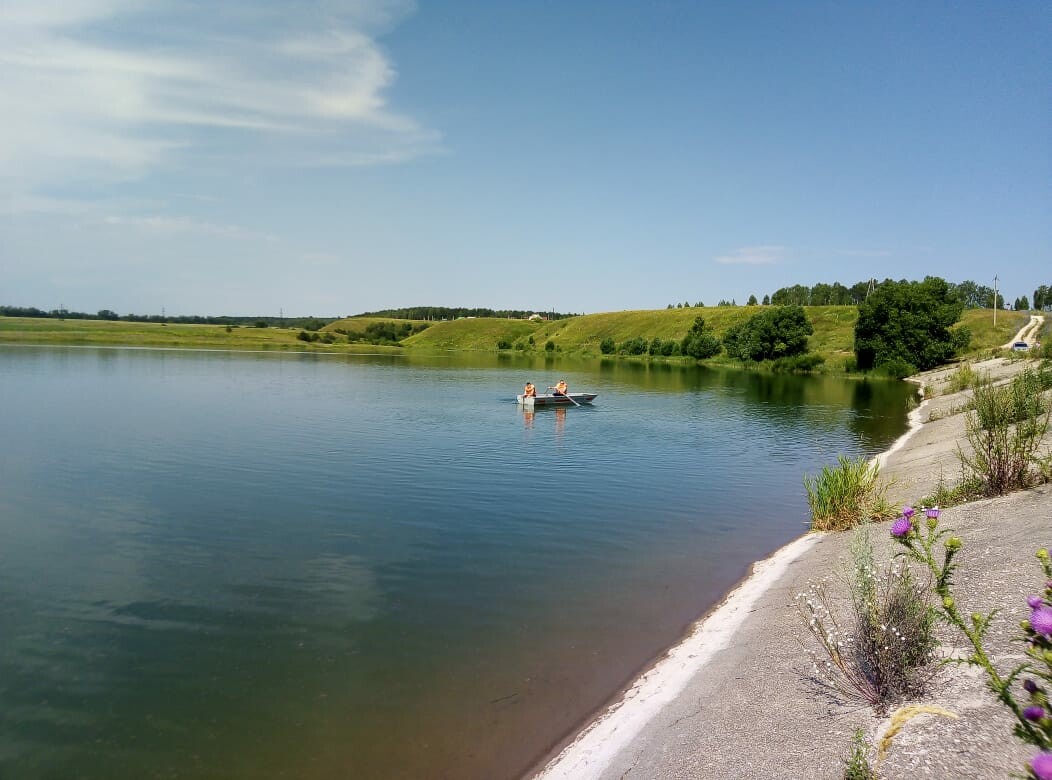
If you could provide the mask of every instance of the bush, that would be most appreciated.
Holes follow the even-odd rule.
[[[630,355],[641,355],[647,352],[649,345],[646,339],[641,337],[628,340],[622,343],[619,348],[619,353]]]
[[[512,344],[506,339],[499,339],[496,346],[498,350],[509,350],[512,348]]]
[[[1039,375],[1030,369],[1026,369],[1014,377],[1008,385],[996,386],[984,381],[976,386],[973,400],[974,412],[969,414],[966,423],[966,433],[971,450],[970,455],[958,450],[965,481],[973,481],[979,485],[983,496],[993,496],[1028,487],[1039,477],[1034,468],[1039,466],[1038,448],[1049,426],[1049,409],[1042,409]]]
[[[769,307],[748,320],[730,328],[724,336],[723,343],[728,355],[744,362],[768,360],[805,353],[809,336],[813,333],[813,327],[800,305]]]
[[[312,334],[307,332],[308,331],[301,330],[296,337],[299,340],[310,343],[312,339]]]
[[[267,322],[262,320],[259,320],[254,323],[254,327],[257,328],[265,328],[269,327]]]
[[[555,351],[556,347],[555,342],[549,339],[545,342],[544,348],[546,352],[551,352]]]
[[[723,349],[720,340],[707,329],[703,317],[697,317],[686,335],[680,343],[680,349],[683,354],[699,360],[710,358],[718,354]]]
[[[600,350],[602,354],[607,355],[615,353],[617,348],[613,338],[606,337],[600,343]]]
[[[886,488],[880,486],[878,480],[879,468],[876,463],[868,463],[864,457],[852,459],[840,455],[837,467],[824,467],[817,477],[804,476],[804,483],[812,515],[811,530],[844,530],[876,517],[888,516],[892,510],[885,497]]]
[[[790,357],[778,358],[772,362],[772,369],[777,372],[798,373],[807,373],[822,365],[826,362],[826,358],[821,355],[813,353],[807,353]]]
[[[917,373],[917,368],[912,364],[898,358],[893,358],[879,366],[879,373],[893,379],[901,379]]]

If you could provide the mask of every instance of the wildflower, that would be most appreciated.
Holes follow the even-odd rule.
[[[1023,683],[1023,687],[1027,692],[1031,694],[1036,693],[1039,689],[1039,687],[1033,679],[1026,679]]]
[[[1037,596],[1029,596],[1027,599],[1028,606],[1032,609],[1037,609],[1042,606],[1043,602],[1042,598]]]
[[[936,506],[925,510],[926,518],[933,519],[937,519],[940,514],[940,509]]]
[[[1052,753],[1044,751],[1042,751],[1033,758],[1030,763],[1030,768],[1034,775],[1040,780],[1052,780]]]
[[[951,550],[959,550],[962,545],[962,541],[959,537],[951,536],[946,540],[945,545],[946,549]]]
[[[891,534],[896,538],[901,539],[907,536],[912,529],[910,521],[908,517],[904,516],[896,520],[891,529]]]
[[[908,520],[912,518],[915,513],[915,509],[910,506],[904,506],[902,512],[902,516]]]
[[[1024,709],[1023,714],[1026,719],[1032,721],[1038,721],[1046,716],[1045,710],[1041,706],[1033,705],[1035,706],[1030,706]]]
[[[1042,606],[1032,611],[1030,622],[1031,627],[1035,633],[1043,635],[1047,637],[1052,635],[1052,607]]]

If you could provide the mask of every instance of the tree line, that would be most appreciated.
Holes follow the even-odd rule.
[[[444,320],[450,320],[467,317],[484,317],[524,319],[534,314],[538,314],[550,320],[570,318],[577,315],[572,313],[550,312],[543,312],[531,310],[496,310],[488,308],[475,308],[428,306],[388,309],[352,315],[354,317],[386,317],[394,319],[427,320],[431,321]]]
[[[234,316],[174,315],[149,315],[129,314],[121,315],[114,311],[106,309],[91,313],[68,310],[60,308],[47,311],[32,307],[21,307],[0,305],[0,316],[15,317],[135,322],[146,323],[203,324],[237,326],[246,325],[257,327],[298,327],[316,331],[336,318],[319,319],[312,316],[302,317]]]

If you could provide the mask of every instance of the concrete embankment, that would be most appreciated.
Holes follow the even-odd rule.
[[[846,595],[846,589],[835,580],[847,558],[851,533],[806,535],[756,566],[752,575],[678,645],[539,773],[538,778],[640,778],[840,778],[854,730],[861,728],[872,745],[886,735],[889,725],[866,707],[828,695],[810,679],[810,637],[792,601],[812,582],[831,577],[831,588]],[[956,529],[964,542],[955,592],[965,612],[1001,609],[989,632],[988,652],[1001,669],[1010,669],[1021,657],[1017,623],[1027,615],[1025,596],[1039,589],[1044,580],[1033,553],[1040,546],[1052,546],[1052,486],[945,509],[941,526]],[[1012,719],[986,688],[976,669],[950,665],[939,674],[929,694],[917,703],[941,707],[957,717],[922,714],[904,723],[877,768],[882,778],[998,778],[1019,771],[1033,751],[1012,737]],[[959,477],[958,445],[966,446],[963,407],[968,393],[937,394],[947,386],[948,370],[917,377],[938,395],[914,411],[912,434],[886,455],[884,473],[891,483],[889,495],[898,503],[917,503],[942,479],[950,485]],[[877,557],[889,558],[894,552],[886,522],[872,528]],[[974,366],[994,377],[1011,375],[1021,364],[998,360]],[[945,627],[940,636],[943,651],[963,655],[962,637]]]

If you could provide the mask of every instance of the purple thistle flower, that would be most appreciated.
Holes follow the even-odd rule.
[[[1023,683],[1023,687],[1027,692],[1031,694],[1035,693],[1040,689],[1036,683],[1033,679],[1026,679]]]
[[[915,513],[915,509],[910,506],[904,506],[902,512],[902,516],[908,519],[912,518]]]
[[[909,518],[904,516],[897,519],[893,524],[891,528],[891,535],[900,539],[906,537],[912,529],[912,526]]]
[[[1023,714],[1026,719],[1032,721],[1038,721],[1045,717],[1046,714],[1044,709],[1040,706],[1033,705],[1035,706],[1030,706],[1024,709]]]
[[[938,507],[933,507],[925,510],[926,516],[930,519],[936,519],[940,516],[940,511]]]
[[[1028,606],[1032,609],[1037,609],[1043,604],[1043,600],[1041,597],[1032,595],[1027,598],[1027,602]]]
[[[1037,754],[1030,762],[1030,768],[1039,780],[1052,780],[1052,753],[1043,751]]]
[[[1030,625],[1034,632],[1046,636],[1052,636],[1052,607],[1041,606],[1033,610],[1030,619]]]

